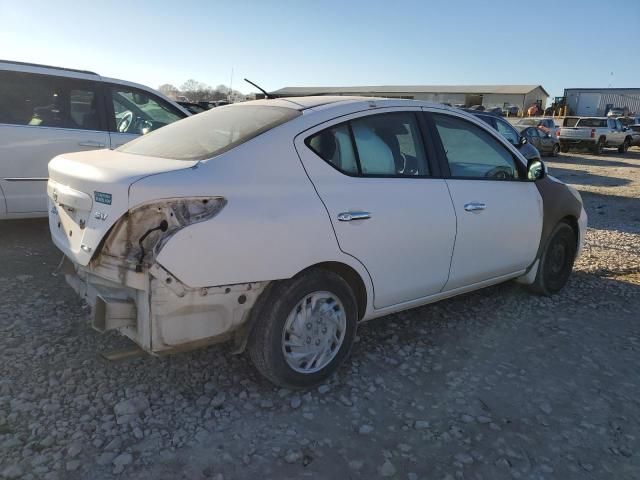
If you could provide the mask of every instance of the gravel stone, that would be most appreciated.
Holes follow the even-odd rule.
[[[367,435],[373,432],[374,431],[374,427],[373,426],[368,424],[365,424],[360,426],[358,431],[360,435]]]
[[[395,475],[397,471],[395,466],[388,460],[386,460],[379,468],[378,470],[379,474],[383,477],[391,477]]]

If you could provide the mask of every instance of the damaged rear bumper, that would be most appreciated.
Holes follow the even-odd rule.
[[[116,259],[103,261],[98,265],[80,266],[65,258],[64,272],[67,281],[77,293],[90,304],[92,312],[92,326],[99,331],[117,330],[131,339],[147,352],[159,354],[186,350],[228,340],[247,322],[251,309],[269,282],[260,282],[199,288],[188,287],[156,263],[142,272],[136,272]]]

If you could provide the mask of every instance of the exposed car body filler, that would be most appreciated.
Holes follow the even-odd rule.
[[[543,201],[543,223],[541,237],[536,259],[540,258],[541,252],[548,241],[551,233],[560,220],[568,216],[578,219],[581,217],[582,204],[579,201],[570,191],[565,184],[561,183],[552,176],[546,175],[545,177],[535,182]]]

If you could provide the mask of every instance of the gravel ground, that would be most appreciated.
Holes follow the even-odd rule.
[[[634,149],[624,156],[608,150],[603,156],[565,155],[549,163],[552,173],[581,190],[591,218],[586,247],[568,287],[554,298],[533,297],[517,284],[509,283],[367,323],[361,327],[351,360],[325,385],[304,393],[279,390],[259,377],[245,356],[231,356],[228,347],[220,346],[164,358],[145,356],[118,362],[107,361],[98,353],[129,347],[128,341],[115,334],[100,335],[88,326],[88,310],[54,270],[61,256],[49,242],[46,221],[4,222],[0,228],[0,478],[91,479],[131,478],[136,479],[328,478],[543,479],[632,479],[640,476],[640,384],[637,380],[640,350],[640,150]]]

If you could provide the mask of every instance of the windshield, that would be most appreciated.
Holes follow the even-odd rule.
[[[225,152],[261,134],[300,115],[299,111],[289,108],[265,106],[231,105],[213,109],[171,124],[128,143],[117,149],[122,152],[180,160],[203,160]]]

